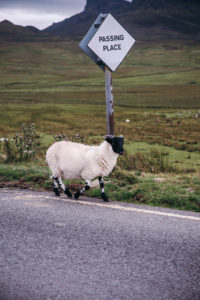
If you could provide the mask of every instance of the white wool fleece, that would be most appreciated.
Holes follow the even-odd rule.
[[[52,177],[63,177],[70,180],[75,179],[91,180],[99,176],[103,177],[108,175],[113,169],[116,163],[118,156],[118,154],[113,151],[111,146],[108,142],[104,141],[101,145],[97,146],[90,146],[72,142],[66,141],[61,141],[53,144],[47,151],[46,160],[52,173]]]

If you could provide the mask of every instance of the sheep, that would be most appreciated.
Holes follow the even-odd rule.
[[[118,137],[112,136],[105,136],[105,141],[98,146],[91,146],[73,142],[67,141],[60,141],[55,143],[48,148],[46,155],[46,160],[52,174],[54,185],[54,191],[56,195],[60,197],[59,186],[69,198],[73,197],[68,187],[63,184],[62,179],[63,178],[70,180],[77,179],[81,179],[85,181],[85,187],[77,191],[74,195],[74,199],[77,200],[86,190],[90,189],[91,182],[94,178],[98,177],[101,191],[101,195],[104,201],[109,202],[107,195],[105,194],[103,176],[108,176],[115,166],[117,161],[118,156],[123,154],[124,150],[123,148],[124,140],[123,136]]]

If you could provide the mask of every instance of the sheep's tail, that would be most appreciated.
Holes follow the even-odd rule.
[[[52,178],[54,177],[58,177],[60,176],[58,166],[56,154],[56,144],[54,144],[47,150],[46,157],[46,161],[50,169],[52,174]]]

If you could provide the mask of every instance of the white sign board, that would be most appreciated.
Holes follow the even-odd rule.
[[[110,70],[114,72],[123,60],[135,42],[135,40],[116,20],[111,14],[108,14],[94,35],[89,42],[88,46]]]

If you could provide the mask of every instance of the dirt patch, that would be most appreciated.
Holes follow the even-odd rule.
[[[31,188],[30,184],[29,184],[22,179],[14,181],[6,181],[4,180],[0,181],[0,188],[14,188],[27,189]]]
[[[34,177],[31,182],[27,182],[26,180],[22,178],[18,180],[14,180],[12,181],[4,179],[6,178],[1,178],[0,176],[0,188],[11,188],[28,189],[42,191],[42,190],[51,191],[53,190],[53,181],[51,186],[51,184],[48,185],[50,186],[44,186],[45,182],[44,178],[38,177]],[[68,186],[71,191],[74,192],[84,187],[84,182],[83,184],[77,183],[72,183]]]

